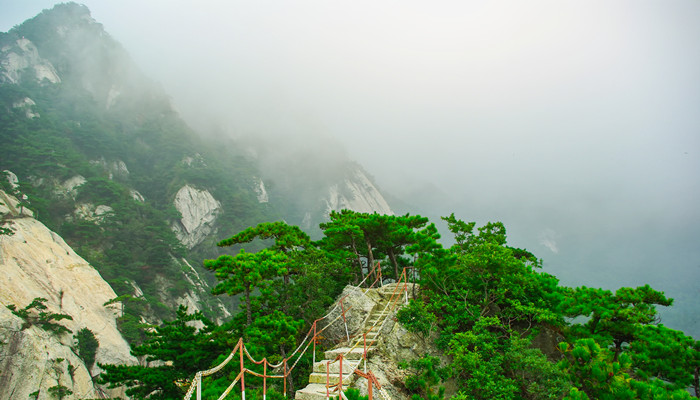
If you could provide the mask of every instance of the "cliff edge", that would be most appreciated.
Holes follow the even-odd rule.
[[[21,207],[17,199],[0,190],[0,217],[3,227],[11,229],[12,233],[0,236],[0,339],[0,399],[29,398],[33,394],[42,399],[54,391],[61,390],[73,392],[64,398],[97,398],[103,393],[119,394],[104,390],[94,384],[92,377],[100,373],[97,363],[134,364],[136,360],[130,353],[130,348],[117,329],[116,319],[120,308],[118,304],[107,306],[103,304],[118,296],[96,270],[70,248],[62,238],[32,217],[31,212]],[[66,314],[72,318],[54,322],[69,329],[71,333],[57,333],[41,328],[39,323],[29,324],[10,310],[9,305],[21,310],[37,298],[45,299],[46,313]],[[84,328],[91,330],[99,342],[95,366],[87,366],[77,354],[74,334]]]

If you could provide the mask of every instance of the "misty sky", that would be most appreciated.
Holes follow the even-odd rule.
[[[121,42],[144,72],[162,84],[177,108],[195,128],[235,135],[286,135],[301,143],[318,134],[342,143],[350,157],[363,165],[383,188],[425,208],[423,215],[439,216],[454,212],[464,220],[504,220],[515,245],[531,249],[564,276],[579,275],[579,282],[600,284],[593,275],[612,276],[624,266],[627,275],[617,274],[615,283],[630,284],[671,278],[696,284],[700,278],[700,0],[472,1],[176,1],[96,0],[83,2],[116,40]],[[0,31],[5,31],[55,2],[26,0],[0,0]]]

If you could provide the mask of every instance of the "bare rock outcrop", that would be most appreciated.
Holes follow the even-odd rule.
[[[256,195],[259,203],[268,203],[269,201],[269,195],[262,179],[256,177],[256,181],[253,188]]]
[[[323,333],[324,337],[332,342],[341,342],[334,349],[326,352],[326,358],[332,361],[336,352],[346,351],[351,348],[355,349],[346,355],[352,364],[353,354],[362,350],[364,345],[352,344],[362,339],[360,333],[365,332],[370,348],[366,364],[362,363],[362,369],[373,373],[381,385],[384,392],[392,399],[409,399],[412,395],[406,390],[405,380],[413,371],[400,367],[402,363],[428,356],[438,357],[442,365],[446,365],[450,360],[434,344],[436,337],[431,335],[424,337],[411,332],[395,320],[395,312],[413,292],[413,285],[409,284],[408,292],[404,292],[401,284],[389,284],[377,289],[363,289],[348,285],[339,297],[344,305],[335,307],[325,320],[332,322]],[[348,386],[359,389],[361,395],[368,395],[368,383],[366,379],[348,375],[343,381],[351,382]],[[297,392],[297,398],[309,400],[325,397],[325,385],[319,394],[314,392],[314,384]],[[455,394],[455,380],[449,380],[441,385],[445,387],[447,394]],[[352,340],[347,342],[344,320],[347,324],[347,329]],[[339,318],[345,310],[345,319]],[[313,373],[310,379],[315,378]]]
[[[10,235],[0,235],[0,276],[0,336],[4,342],[0,349],[0,398],[27,398],[33,392],[48,393],[49,388],[60,385],[66,387],[74,393],[67,398],[96,398],[100,390],[89,377],[98,373],[99,369],[96,365],[90,372],[70,348],[74,346],[72,334],[57,335],[44,330],[37,326],[24,326],[24,321],[10,312],[6,306],[13,305],[20,309],[31,303],[36,298],[46,298],[47,312],[69,315],[72,319],[57,322],[74,332],[86,327],[94,333],[99,342],[96,358],[98,363],[133,364],[136,360],[130,353],[129,346],[117,330],[116,318],[119,306],[107,307],[103,304],[117,296],[108,283],[104,281],[98,272],[68,246],[62,238],[28,215],[19,213],[12,203],[13,198],[0,191],[0,216],[5,227],[15,232]]]
[[[41,57],[35,45],[28,39],[21,37],[11,46],[6,46],[0,50],[0,83],[9,83],[16,84],[21,82],[22,78],[27,77],[25,73],[29,68],[33,69],[33,78],[40,82],[46,81],[52,83],[62,82],[53,65],[47,60]]]
[[[121,160],[115,160],[109,161],[102,157],[101,158],[94,160],[89,161],[92,165],[101,166],[108,175],[109,179],[114,179],[115,175],[117,177],[124,178],[129,176],[129,171],[125,162]]]
[[[189,185],[185,185],[175,194],[174,204],[175,208],[179,211],[182,216],[180,220],[173,224],[172,228],[180,242],[189,248],[193,248],[209,235],[215,231],[214,223],[221,208],[221,203],[214,198],[209,191],[197,189]]]
[[[12,108],[24,110],[27,119],[31,119],[40,117],[40,114],[35,111],[34,108],[36,104],[32,99],[28,97],[24,97],[24,98],[12,104]]]
[[[359,169],[355,169],[350,177],[345,179],[342,183],[333,185],[330,187],[328,195],[324,200],[325,204],[325,213],[326,217],[333,211],[339,211],[343,209],[349,209],[357,212],[370,213],[376,212],[380,214],[390,215],[394,214],[387,202],[376,187],[364,173]]]

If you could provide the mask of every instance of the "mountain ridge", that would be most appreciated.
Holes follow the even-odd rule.
[[[0,117],[1,131],[0,169],[14,172],[21,187],[14,189],[3,179],[4,188],[27,196],[26,205],[38,211],[38,218],[59,234],[102,273],[119,294],[144,298],[146,309],[132,312],[132,325],[144,316],[153,322],[171,314],[179,298],[200,299],[198,307],[217,319],[236,311],[237,300],[215,298],[208,292],[214,276],[200,266],[202,259],[222,254],[215,244],[223,238],[259,222],[283,219],[313,232],[331,211],[343,207],[362,207],[363,211],[391,212],[390,207],[362,167],[343,158],[313,162],[313,153],[301,162],[274,154],[275,168],[265,167],[270,157],[263,159],[250,152],[250,145],[223,136],[214,140],[196,134],[178,115],[162,87],[141,73],[125,51],[91,16],[88,8],[75,3],[60,4],[0,35],[0,109],[7,111]],[[204,285],[193,285],[199,278]]]

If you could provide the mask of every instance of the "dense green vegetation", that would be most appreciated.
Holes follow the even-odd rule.
[[[90,371],[94,365],[97,350],[99,346],[99,342],[94,333],[87,328],[83,328],[74,335],[75,345],[75,350],[80,358],[84,361],[86,368]]]
[[[19,81],[0,81],[0,171],[9,170],[18,176],[19,189],[11,187],[3,175],[2,189],[27,197],[23,204],[31,208],[40,221],[63,237],[72,248],[98,270],[119,295],[139,295],[142,302],[128,301],[119,326],[133,344],[140,340],[136,327],[143,316],[152,321],[174,317],[172,303],[193,287],[184,276],[193,273],[182,260],[188,260],[208,283],[214,283],[214,277],[201,267],[201,259],[221,254],[214,245],[218,237],[205,238],[199,246],[184,249],[171,228],[182,217],[172,204],[176,192],[186,184],[211,193],[222,204],[214,229],[231,233],[265,220],[280,218],[272,205],[258,203],[253,187],[259,174],[254,161],[229,142],[210,143],[202,140],[184,123],[173,109],[167,96],[157,85],[142,76],[119,45],[96,23],[89,18],[89,11],[83,6],[71,3],[57,6],[0,35],[0,45],[9,52],[26,54],[20,43],[23,38],[35,44],[39,55],[52,63],[61,82],[38,81],[31,66],[19,71]],[[211,306],[207,312],[211,318],[222,316],[220,308]],[[204,305],[214,300],[205,292],[200,294]],[[108,206],[99,214],[94,213],[98,206]],[[4,226],[0,233],[11,234]]]
[[[221,229],[236,230],[274,214],[269,209],[259,206],[245,179],[252,176],[250,161],[231,156],[225,163],[214,150],[193,142],[194,135],[173,115],[164,116],[156,126],[145,119],[126,127],[132,114],[115,112],[99,116],[86,112],[79,116],[68,116],[62,108],[65,88],[21,87],[2,85],[0,89],[0,109],[9,110],[10,121],[0,123],[0,169],[13,171],[19,178],[20,191],[29,198],[27,203],[43,223],[63,237],[78,253],[94,266],[119,294],[133,294],[132,281],[142,289],[148,302],[149,314],[164,317],[173,315],[167,308],[159,305],[167,298],[174,298],[185,292],[187,286],[173,286],[165,297],[159,293],[154,277],[179,275],[182,267],[178,259],[185,257],[195,265],[204,257],[215,255],[207,245],[189,250],[182,247],[169,225],[181,217],[172,205],[175,192],[187,183],[209,190],[220,200],[225,211],[217,221]],[[39,99],[36,108],[41,117],[29,119],[11,105],[24,97]],[[108,205],[112,210],[98,218],[79,217],[73,212],[81,205]],[[86,181],[69,192],[60,186],[73,176],[82,176]],[[121,160],[128,166],[128,173],[120,174],[110,169],[109,164]],[[182,163],[186,155],[194,155],[199,148],[199,155],[207,162]],[[133,197],[134,189],[146,199],[141,201]],[[166,135],[163,119],[171,119]],[[154,149],[160,149],[156,158],[152,156]],[[127,307],[127,313],[136,316],[132,311]]]
[[[561,287],[555,277],[540,271],[541,261],[526,250],[508,246],[505,227],[500,223],[489,223],[474,232],[475,224],[462,222],[453,216],[444,218],[457,242],[449,250],[442,247],[432,224],[425,218],[345,212],[331,214],[331,221],[323,225],[325,236],[313,243],[298,228],[281,223],[264,223],[247,229],[219,243],[222,247],[264,239],[268,247],[256,252],[241,251],[203,262],[215,271],[220,283],[213,292],[232,295],[246,293],[243,311],[221,326],[180,308],[176,321],[168,322],[148,333],[149,339],[133,353],[164,362],[155,367],[104,366],[103,382],[130,386],[129,393],[140,398],[175,398],[183,395],[189,385],[176,385],[221,361],[235,345],[239,337],[244,337],[254,357],[281,360],[300,342],[315,318],[320,316],[347,283],[368,272],[367,261],[381,261],[387,277],[395,272],[391,260],[417,268],[418,296],[401,309],[396,317],[408,329],[431,341],[447,356],[448,364],[431,355],[407,361],[405,366],[412,374],[403,387],[407,396],[437,400],[445,396],[444,383],[449,379],[457,386],[456,399],[684,399],[698,393],[698,369],[700,365],[700,343],[678,331],[657,324],[656,306],[671,306],[672,300],[647,285],[636,288],[621,288],[614,293],[603,289]],[[238,372],[231,370],[205,379],[205,398],[218,398]],[[306,383],[309,365],[294,372],[289,391]],[[246,378],[246,387],[261,388],[261,382]],[[186,323],[194,318],[204,322],[199,330]],[[384,225],[396,228],[392,230],[377,229]]]

